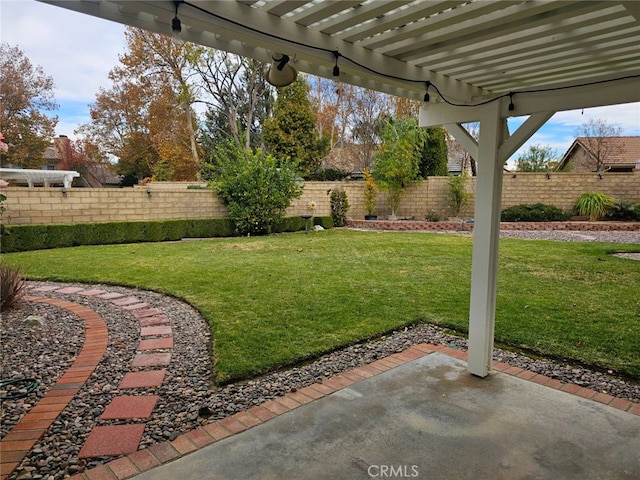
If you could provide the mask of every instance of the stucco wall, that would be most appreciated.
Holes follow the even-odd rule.
[[[60,188],[30,188],[10,187],[7,192],[6,210],[1,221],[7,225],[57,223],[73,223],[191,218],[219,218],[227,215],[226,206],[208,189],[187,189],[187,184],[150,184],[143,187],[115,189],[90,189],[70,188],[64,198]],[[541,202],[569,210],[581,194],[587,192],[601,192],[635,203],[640,203],[640,170],[632,173],[605,173],[601,180],[597,174],[569,173],[551,173],[549,179],[544,173],[531,173],[505,174],[503,181],[502,207]],[[311,213],[320,216],[330,215],[330,190],[341,189],[346,191],[350,205],[348,217],[358,219],[364,216],[363,182],[306,182],[303,196],[295,201],[286,213],[290,216]],[[406,190],[397,215],[421,220],[432,210],[443,218],[450,216],[445,198],[449,189],[447,177],[432,177]],[[389,213],[384,193],[378,193],[378,217],[385,218]],[[461,214],[462,218],[473,218],[473,195],[471,201]],[[476,179],[470,179],[469,191],[473,193]],[[312,212],[308,206],[311,201],[317,205]]]

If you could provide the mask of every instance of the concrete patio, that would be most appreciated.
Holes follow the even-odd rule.
[[[136,476],[136,480],[211,479],[349,479],[384,478],[469,479],[640,479],[640,418],[634,410],[626,411],[586,398],[504,373],[495,372],[483,380],[467,373],[465,361],[439,352],[435,352],[366,379],[280,415],[254,427],[223,439],[190,454]]]

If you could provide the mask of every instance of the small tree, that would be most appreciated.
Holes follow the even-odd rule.
[[[417,120],[407,117],[397,120],[388,120],[383,123],[381,134],[384,143],[374,158],[373,174],[381,189],[388,192],[387,203],[391,210],[391,218],[395,218],[399,207],[402,195],[406,187],[418,181],[420,177],[419,167],[420,149],[424,142],[424,131],[418,127]]]
[[[451,211],[453,217],[458,217],[462,208],[467,205],[471,195],[466,189],[467,179],[468,181],[468,175],[466,171],[462,171],[460,175],[456,176],[450,176],[448,183],[450,187],[447,198]]]
[[[283,219],[285,211],[290,205],[292,200],[302,195],[302,189],[296,179],[294,165],[287,161],[279,161],[270,155],[264,155],[259,149],[256,153],[238,148],[234,155],[226,161],[219,164],[219,174],[214,184],[215,190],[221,197],[228,208],[230,218],[237,234],[270,234],[277,223]]]
[[[369,169],[368,168],[364,170],[364,193],[365,203],[364,203],[366,214],[370,216],[374,215],[376,211],[376,198],[377,186],[374,178]]]

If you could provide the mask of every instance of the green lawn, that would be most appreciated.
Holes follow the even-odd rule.
[[[429,322],[466,332],[468,317],[472,239],[454,235],[330,230],[321,232],[183,242],[97,246],[38,251],[2,255],[9,264],[20,266],[29,279],[121,284],[170,293],[195,305],[212,325],[216,375],[219,382],[250,376],[291,363],[412,323]],[[496,326],[496,338],[499,342],[526,347],[545,354],[569,358],[640,377],[640,263],[607,255],[611,251],[640,251],[640,245],[623,245],[502,239],[501,243]]]

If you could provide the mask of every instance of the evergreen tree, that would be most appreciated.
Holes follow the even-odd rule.
[[[302,175],[310,174],[318,168],[322,159],[328,150],[328,139],[320,139],[316,127],[316,116],[311,107],[311,103],[308,97],[309,88],[305,79],[300,77],[294,83],[279,90],[272,117],[268,118],[263,125],[262,140],[270,154],[279,159],[288,159],[296,163]]]
[[[448,172],[447,158],[448,154],[445,133],[442,127],[430,127],[426,129],[426,139],[421,149],[420,158],[420,174],[423,179],[429,176],[446,176]]]

